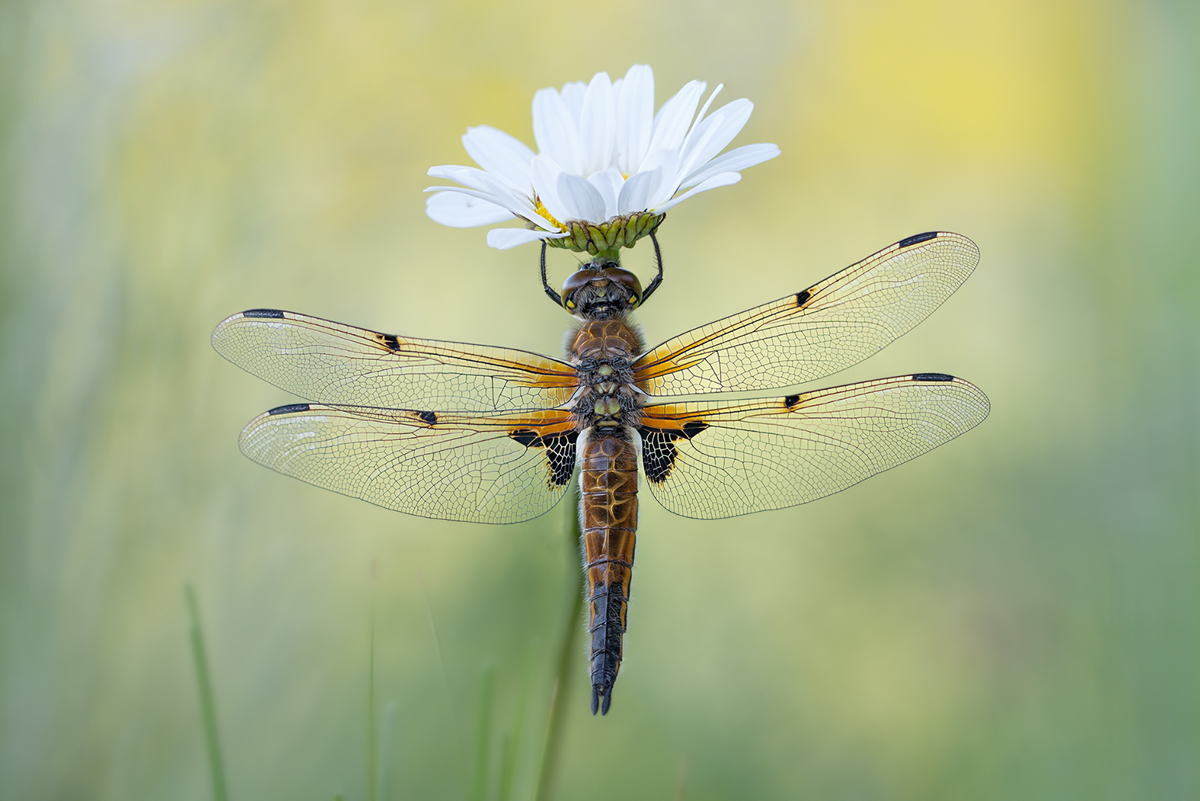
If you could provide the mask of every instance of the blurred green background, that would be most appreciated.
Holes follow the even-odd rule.
[[[530,142],[533,91],[644,61],[656,69],[658,104],[693,77],[726,84],[724,98],[751,97],[757,111],[735,144],[777,142],[784,155],[675,210],[661,232],[668,282],[640,317],[650,342],[801,288],[904,236],[934,228],[962,232],[979,243],[983,261],[973,278],[924,325],[874,358],[823,385],[913,371],[961,374],[988,392],[994,411],[978,430],[919,460],[817,504],[721,522],[685,521],[645,499],[625,663],[608,718],[591,718],[579,652],[556,785],[559,798],[1192,799],[1200,796],[1200,263],[1200,5],[1179,2],[833,2],[499,3],[6,0],[0,7],[0,797],[7,799],[210,799],[183,587],[193,583],[204,619],[231,798],[365,799],[371,596],[384,798],[466,798],[471,780],[482,665],[495,663],[494,749],[522,718],[515,797],[531,791],[550,693],[553,652],[575,556],[563,542],[563,510],[511,528],[461,525],[395,514],[267,472],[237,453],[236,433],[255,413],[293,399],[225,362],[208,345],[210,329],[232,311],[267,305],[404,334],[559,352],[567,318],[541,296],[534,249],[488,250],[482,229],[443,229],[422,213],[429,165],[467,162],[458,138],[469,125],[491,123]],[[650,266],[645,246],[629,255],[636,270]],[[555,253],[559,281],[572,262]]]

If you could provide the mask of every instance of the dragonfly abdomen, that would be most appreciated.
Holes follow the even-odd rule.
[[[611,702],[611,691],[620,667],[635,548],[637,520],[637,453],[630,429],[622,428],[593,430],[583,446],[581,469],[581,525],[585,556],[590,642],[590,673],[592,684],[592,711],[607,713]]]

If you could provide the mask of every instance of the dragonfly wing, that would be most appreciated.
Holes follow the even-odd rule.
[[[243,369],[295,395],[313,402],[399,408],[424,408],[478,411],[556,408],[570,399],[578,383],[574,368],[564,362],[520,350],[399,337],[286,311],[259,309],[235,314],[218,325],[212,335],[213,346],[220,354]]]
[[[239,437],[242,453],[260,464],[306,482],[394,510],[428,518],[485,523],[515,523],[542,515],[558,502],[570,482],[575,462],[575,423],[569,412],[537,411],[520,414],[463,414],[312,404],[295,404],[274,409],[250,421]]]
[[[919,456],[971,429],[986,417],[990,408],[986,396],[971,383],[944,374],[918,374],[870,381],[779,398],[732,403],[698,402],[646,406],[641,426],[643,465],[651,492],[670,511],[690,518],[715,519],[792,506],[830,495]]]
[[[642,355],[634,365],[634,379],[646,393],[657,396],[687,396],[732,391],[756,391],[790,387],[840,371],[872,355],[922,321],[961,285],[977,265],[980,253],[974,243],[959,234],[932,232],[907,238],[798,293],[682,334]]]

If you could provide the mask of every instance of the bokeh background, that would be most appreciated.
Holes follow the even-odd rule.
[[[924,458],[811,506],[714,523],[674,518],[646,497],[625,666],[607,719],[590,717],[581,651],[576,654],[556,798],[1191,799],[1200,796],[1200,262],[1200,6],[1193,2],[715,2],[505,3],[10,0],[0,4],[0,791],[3,799],[210,799],[211,795],[183,587],[194,586],[205,627],[231,798],[367,799],[368,740],[378,742],[379,798],[466,798],[473,785],[485,665],[495,665],[487,796],[495,798],[502,744],[516,752],[514,798],[530,796],[544,734],[555,650],[576,557],[564,542],[562,508],[523,526],[487,527],[428,521],[385,511],[267,472],[237,453],[236,433],[257,412],[294,399],[225,363],[208,345],[210,329],[232,311],[270,305],[403,334],[559,352],[567,317],[542,298],[533,247],[502,253],[486,248],[483,229],[442,229],[422,213],[428,166],[467,161],[458,138],[469,125],[490,123],[532,142],[529,106],[535,89],[650,62],[660,104],[690,78],[726,83],[724,98],[751,97],[757,111],[736,143],[777,142],[783,156],[677,208],[662,230],[669,280],[640,317],[650,342],[799,289],[904,236],[933,228],[960,231],[979,243],[983,261],[973,278],[925,324],[874,358],[824,384],[930,369],[965,376],[989,393],[994,410],[983,426]],[[374,643],[376,735],[368,738],[368,671]],[[636,249],[629,263],[648,271],[649,248]],[[560,281],[573,263],[557,252]]]

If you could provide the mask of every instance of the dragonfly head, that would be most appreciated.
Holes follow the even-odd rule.
[[[572,314],[585,319],[607,319],[621,316],[637,307],[643,298],[642,287],[636,276],[608,261],[600,264],[592,263],[573,273],[563,285],[562,295],[564,308]]]

